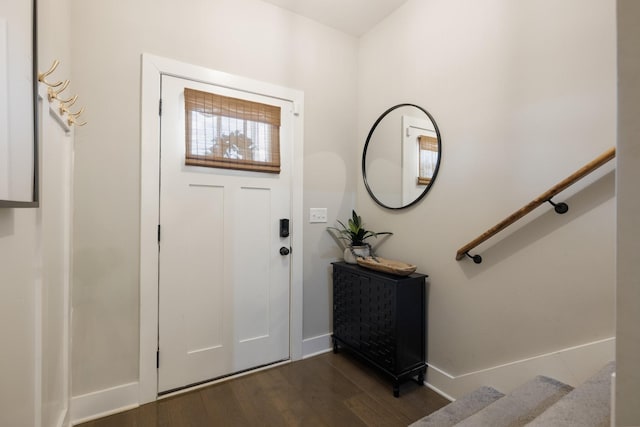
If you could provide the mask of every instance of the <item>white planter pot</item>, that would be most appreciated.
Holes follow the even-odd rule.
[[[369,246],[352,246],[346,248],[344,252],[344,258],[345,262],[352,264],[357,264],[357,257],[368,257],[370,254],[370,250]],[[355,257],[354,255],[355,252]]]

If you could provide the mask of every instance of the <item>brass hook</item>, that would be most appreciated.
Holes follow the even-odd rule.
[[[59,99],[60,102],[59,109],[60,114],[62,115],[69,112],[68,108],[75,104],[76,101],[78,97],[78,95],[76,95],[70,99],[66,100]]]
[[[62,85],[58,90],[54,90],[53,87],[49,87],[47,91],[48,95],[48,99],[50,103],[54,100],[52,99],[58,99],[58,97],[57,96],[67,88],[70,82],[69,80],[65,80],[62,84]]]
[[[74,113],[72,113],[68,111],[67,112],[70,117],[78,118],[84,111],[85,109],[85,107],[82,107],[78,112]]]
[[[56,97],[61,104],[70,103],[68,102],[75,101],[74,98],[67,99],[63,99],[58,97]],[[77,95],[75,95],[75,98],[77,98]]]
[[[69,126],[73,126],[74,125],[79,126],[83,126],[87,124],[86,120],[82,122],[77,122],[77,117],[81,114],[84,109],[84,106],[83,109],[79,112],[74,115],[70,114],[67,119],[67,122]]]
[[[45,80],[46,77],[53,73],[58,66],[60,62],[56,59],[53,63],[51,67],[46,72],[38,74],[38,80],[51,88],[52,87],[57,87],[63,84],[62,80],[57,82],[58,83],[50,83]]]
[[[77,126],[83,126],[87,124],[87,122],[86,121],[80,122],[77,121],[78,117],[84,112],[85,108],[86,107],[82,107],[79,111],[74,113],[70,112],[67,110],[68,115],[67,122],[69,126],[71,126],[75,124]]]

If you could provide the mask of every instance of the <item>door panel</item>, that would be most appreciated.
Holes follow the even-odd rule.
[[[160,217],[161,231],[159,281],[159,338],[160,362],[158,381],[160,393],[289,358],[289,328],[290,258],[279,254],[280,246],[290,247],[289,238],[279,237],[279,218],[291,218],[292,107],[289,102],[163,75],[162,83]],[[280,106],[282,115],[280,132],[281,174],[232,170],[185,165],[185,119],[183,91],[185,87]]]
[[[201,297],[192,301],[191,315],[186,317],[187,321],[186,327],[187,347],[191,353],[221,347],[223,343],[222,318],[222,299],[218,297],[222,293],[221,282],[214,280],[207,280],[212,271],[223,271],[223,240],[216,237],[224,234],[223,208],[223,192],[220,187],[206,186],[189,186],[185,194],[184,205],[191,208],[189,212],[185,212],[181,215],[189,215],[190,219],[186,222],[180,244],[176,249],[184,248],[174,255],[177,261],[184,265],[189,265],[182,273],[188,275],[183,282],[193,284],[192,292]],[[208,328],[200,328],[199,325],[212,325]],[[201,241],[197,247],[190,242]],[[200,253],[210,254],[206,257],[201,257]],[[180,281],[177,277],[173,280]]]
[[[251,340],[269,336],[269,296],[268,281],[262,278],[268,274],[270,267],[270,238],[273,231],[269,229],[270,218],[265,214],[257,218],[251,218],[255,212],[269,212],[271,199],[269,189],[247,188],[242,188],[239,193],[237,213],[247,217],[241,219],[244,225],[241,229],[242,233],[236,242],[238,244],[236,262],[236,267],[238,271],[237,280],[234,287],[236,291],[236,299],[244,302],[237,311],[238,339],[241,343]],[[249,268],[243,268],[243,264],[248,260],[252,260]]]

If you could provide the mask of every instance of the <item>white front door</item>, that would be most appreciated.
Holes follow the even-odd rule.
[[[293,107],[291,102],[175,77],[162,76],[162,90],[160,177],[159,350],[158,392],[162,393],[279,361],[289,359],[290,279],[290,256],[286,253],[290,247],[290,237],[280,237],[280,219],[291,218],[291,188],[293,140]],[[280,148],[281,156],[281,172],[277,174],[185,165],[185,88],[277,106],[281,108]]]

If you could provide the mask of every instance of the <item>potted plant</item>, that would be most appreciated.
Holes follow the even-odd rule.
[[[352,209],[352,216],[348,221],[346,225],[340,220],[336,221],[340,224],[341,228],[333,227],[328,227],[328,230],[332,230],[337,232],[336,238],[346,243],[344,254],[345,262],[355,264],[358,257],[365,257],[373,255],[371,247],[365,240],[371,237],[376,237],[380,235],[391,235],[394,233],[388,232],[375,232],[365,229],[361,217]]]

